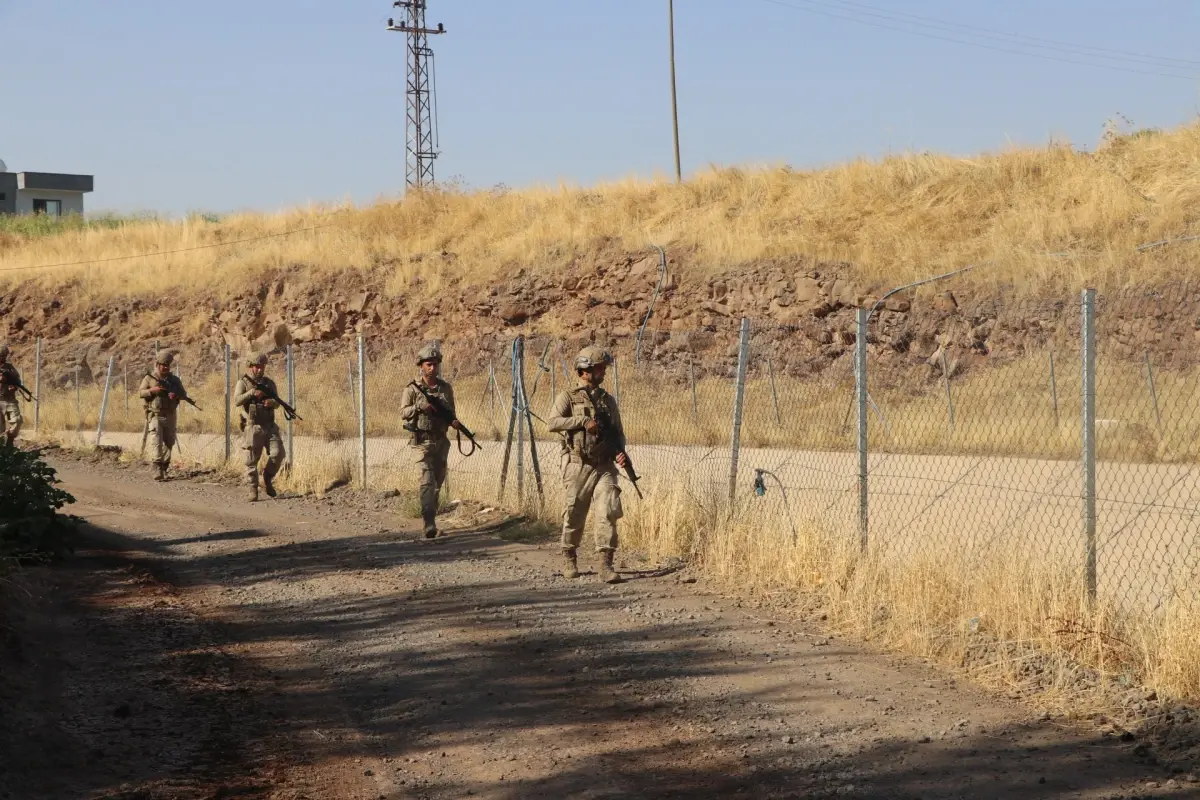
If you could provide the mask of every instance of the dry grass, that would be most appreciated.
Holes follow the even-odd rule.
[[[1075,459],[1080,453],[1081,386],[1077,354],[1058,354],[1055,381],[1051,383],[1048,352],[1034,353],[1013,361],[952,378],[950,388],[954,419],[940,377],[918,392],[871,385],[869,447],[873,452]],[[1152,396],[1143,363],[1101,357],[1098,363],[1098,456],[1105,461],[1200,464],[1200,370],[1155,370]],[[855,445],[852,376],[836,368],[820,378],[769,377],[764,366],[756,366],[748,376],[741,433],[742,446],[753,448],[798,448],[821,451],[851,451]],[[686,372],[648,367],[641,373],[628,369],[620,377],[619,394],[629,442],[640,444],[727,447],[731,436],[734,393],[731,380],[707,377],[691,385]],[[297,367],[296,406],[304,420],[295,423],[298,434],[333,443],[357,439],[359,432],[357,390],[343,360],[328,359]],[[502,441],[507,431],[511,392],[509,373],[501,369],[493,392],[485,375],[457,375],[454,382],[460,416],[481,440]],[[368,371],[367,437],[408,437],[392,405],[412,376],[408,363],[383,360]],[[102,385],[84,385],[78,395],[72,387],[43,393],[41,420],[49,430],[96,431],[102,394]],[[224,429],[224,381],[218,373],[197,380],[184,377],[189,393],[204,409],[180,405],[180,431],[216,433]],[[140,431],[143,423],[142,403],[135,395],[139,376],[131,373],[128,397],[119,371],[110,394],[104,429],[111,431]],[[534,415],[546,416],[554,392],[566,386],[563,374],[545,377],[530,400]],[[33,409],[26,407],[27,428],[32,427]],[[543,422],[535,420],[535,431],[544,435]],[[286,383],[276,375],[280,391],[286,394]],[[606,387],[617,393],[617,383],[610,379]]]
[[[804,256],[852,262],[867,277],[889,285],[951,267],[992,258],[998,263],[979,279],[1015,282],[1029,290],[1045,283],[1093,283],[1101,287],[1179,276],[1177,256],[1169,247],[1134,256],[1132,248],[1144,242],[1194,233],[1194,211],[1200,204],[1200,123],[1170,131],[1123,137],[1097,153],[1085,153],[1060,145],[965,158],[923,154],[895,156],[876,162],[858,161],[817,171],[724,169],[706,172],[685,183],[625,181],[590,188],[542,187],[510,192],[433,192],[368,207],[308,208],[275,215],[241,215],[210,222],[199,216],[185,222],[133,221],[115,227],[67,230],[56,237],[9,235],[0,240],[0,269],[118,258],[106,263],[6,273],[10,281],[34,279],[52,288],[74,280],[87,298],[205,292],[221,296],[240,291],[269,268],[303,264],[313,275],[349,270],[377,270],[397,290],[407,290],[413,277],[422,277],[431,292],[453,277],[481,284],[512,265],[547,271],[615,249],[645,250],[650,242],[695,252],[686,268],[706,272],[763,259]],[[248,239],[253,241],[176,253],[168,252]],[[164,253],[155,257],[125,258],[142,253]],[[447,251],[454,259],[428,258]]]
[[[755,598],[767,606],[781,605],[822,612],[833,629],[891,650],[932,658],[948,666],[967,669],[974,677],[993,687],[1035,690],[1038,702],[1075,714],[1112,710],[1113,696],[1104,694],[1102,682],[1080,680],[1080,667],[1150,686],[1166,697],[1200,700],[1200,661],[1197,657],[1200,605],[1178,593],[1160,615],[1128,614],[1108,605],[1089,606],[1075,569],[1047,559],[1042,551],[1014,546],[993,551],[982,561],[956,543],[927,548],[900,563],[874,549],[861,553],[855,531],[800,525],[796,539],[777,510],[748,504],[699,513],[693,494],[677,484],[672,490],[656,492],[655,502],[636,506],[623,528],[623,542],[657,556],[691,556],[699,569],[733,592]]]

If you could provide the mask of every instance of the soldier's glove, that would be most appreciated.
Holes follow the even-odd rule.
[[[600,428],[599,423],[595,419],[589,418],[584,424],[584,429],[589,433],[594,433]]]

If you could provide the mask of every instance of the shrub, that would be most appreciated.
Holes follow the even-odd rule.
[[[44,462],[37,451],[29,452],[13,447],[0,446],[0,561],[47,560],[64,556],[72,552],[72,539],[80,520],[76,516],[58,513],[63,506],[75,501],[74,497],[58,487],[59,481],[53,468]]]

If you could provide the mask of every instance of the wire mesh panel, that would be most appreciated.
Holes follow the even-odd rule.
[[[809,348],[797,347],[795,330],[772,326],[753,328],[747,351],[748,364],[742,411],[741,442],[736,488],[738,498],[758,498],[744,506],[764,529],[796,538],[797,527],[822,530],[830,534],[847,535],[857,527],[858,481],[855,447],[853,351],[843,343],[830,347],[818,340]]]
[[[1085,547],[1081,517],[1081,370],[1079,302],[1067,298],[1049,313],[1023,353],[1002,359],[992,355],[984,342],[994,323],[966,310],[947,310],[932,329],[914,330],[900,314],[883,312],[870,320],[868,336],[870,549],[896,572],[891,579],[912,578],[924,592],[931,581],[942,584],[948,601],[963,601],[965,615],[988,615],[983,609],[1018,588],[1038,611],[1034,616],[1077,602],[1084,592]],[[1005,611],[1006,624],[1019,617]]]
[[[1097,303],[1096,524],[1096,550],[1098,594],[1101,600],[1120,609],[1135,611],[1156,610],[1175,603],[1195,603],[1200,582],[1200,542],[1197,500],[1200,421],[1197,399],[1200,377],[1193,366],[1160,364],[1151,350],[1154,340],[1135,342],[1122,333],[1127,324],[1100,296]]]

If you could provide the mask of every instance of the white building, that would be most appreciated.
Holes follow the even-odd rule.
[[[61,216],[73,213],[82,215],[84,211],[84,194],[93,191],[93,176],[71,174],[36,172],[8,172],[5,163],[0,160],[0,214],[34,214],[41,213],[53,216]]]

